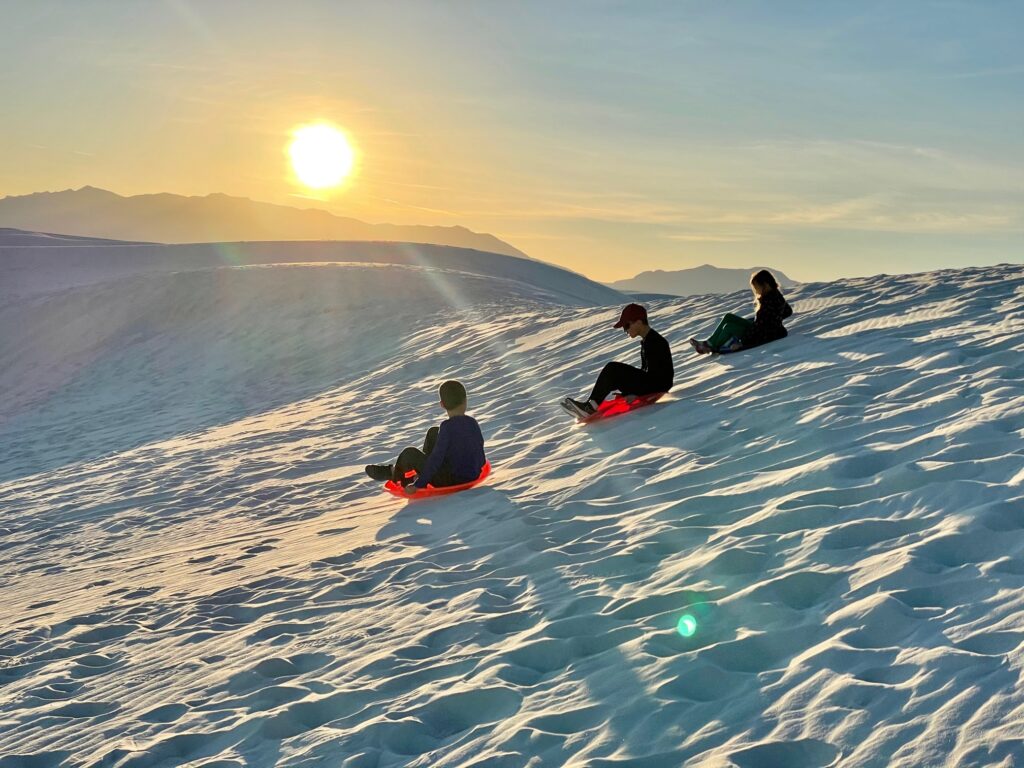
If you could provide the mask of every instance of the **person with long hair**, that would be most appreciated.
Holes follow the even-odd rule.
[[[698,354],[734,352],[754,347],[786,337],[788,333],[782,322],[794,313],[782,294],[777,281],[770,271],[763,269],[752,275],[750,284],[755,297],[755,316],[752,320],[730,313],[725,315],[708,340],[689,339]]]

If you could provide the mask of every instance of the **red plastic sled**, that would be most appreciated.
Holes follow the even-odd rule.
[[[652,404],[664,396],[666,392],[635,396],[628,402],[626,396],[618,395],[601,403],[595,413],[585,418],[578,419],[579,423],[589,423],[616,416]]]
[[[404,492],[403,487],[392,480],[387,481],[384,486],[385,491],[397,497],[412,500],[429,497],[445,495],[468,489],[477,485],[487,478],[490,472],[490,463],[486,461],[479,475],[475,480],[466,483],[448,486],[436,487],[428,484],[426,488],[419,489],[414,495],[410,496]]]

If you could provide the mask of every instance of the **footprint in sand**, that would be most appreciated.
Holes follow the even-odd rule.
[[[681,674],[658,688],[656,693],[663,698],[682,699],[699,702],[708,702],[730,698],[738,694],[743,688],[745,683],[756,683],[750,675],[723,670],[715,665],[701,662],[696,664],[687,664],[687,669]]]
[[[779,601],[796,611],[806,611],[823,601],[837,585],[845,580],[844,574],[836,572],[826,572],[806,570],[791,573],[764,583],[751,591],[750,596],[761,599],[768,597]]]
[[[150,710],[139,716],[139,720],[149,723],[160,723],[162,724],[174,722],[191,709],[187,705],[178,703],[173,703],[160,706]]]
[[[271,739],[280,740],[294,736],[349,717],[361,711],[373,699],[368,693],[360,691],[333,693],[323,697],[311,696],[305,700],[293,702],[280,711],[273,714],[262,726],[263,735]]]
[[[521,706],[522,696],[507,688],[497,687],[481,688],[460,692],[443,694],[420,709],[416,713],[420,720],[427,725],[433,735],[439,738],[445,738],[480,724],[505,720],[515,714]]]
[[[548,714],[535,717],[526,723],[525,727],[546,733],[568,736],[582,733],[602,725],[609,717],[608,709],[600,705],[593,705],[569,710],[555,714]]]
[[[120,709],[120,705],[109,702],[90,702],[86,701],[71,703],[46,713],[48,717],[79,719],[88,719],[112,714]]]
[[[73,678],[78,679],[99,675],[107,672],[123,663],[118,657],[101,654],[88,654],[88,655],[78,658],[69,673]]]
[[[1019,647],[1024,640],[1024,632],[1004,631],[994,631],[990,632],[980,632],[954,644],[957,648],[981,655],[990,655],[999,656],[1007,654]]]
[[[789,659],[814,642],[814,633],[807,627],[753,635],[715,645],[701,650],[698,658],[713,663],[725,670],[734,672],[757,673],[786,666]]]
[[[507,660],[517,666],[531,670],[542,675],[550,674],[555,671],[565,669],[573,657],[571,646],[567,641],[559,639],[541,639],[519,646],[507,654]]]
[[[914,556],[929,560],[945,568],[954,568],[971,563],[981,563],[996,559],[1006,551],[1006,541],[1001,537],[994,537],[989,533],[977,531],[972,533],[959,533],[933,538],[916,547],[913,551]]]
[[[513,611],[508,613],[494,616],[483,622],[483,628],[487,631],[497,635],[506,635],[526,631],[536,625],[540,619],[540,613],[527,611]]]
[[[729,759],[738,768],[777,768],[781,766],[800,766],[800,768],[826,768],[835,764],[840,752],[827,742],[813,739],[803,739],[789,742],[767,742],[729,753]]]
[[[12,754],[0,756],[0,768],[56,768],[66,764],[65,761],[72,755],[70,751],[49,751],[30,754]]]
[[[105,624],[107,625],[98,626],[75,635],[70,638],[73,642],[84,644],[106,643],[124,637],[138,629],[138,625],[134,624]]]
[[[276,644],[285,642],[298,636],[303,636],[321,629],[326,625],[322,622],[279,622],[262,628],[249,635],[249,644],[270,641]]]
[[[836,526],[827,532],[821,539],[821,548],[828,550],[862,549],[916,532],[926,527],[926,521],[914,520],[865,519]]]
[[[895,664],[890,666],[878,667],[870,667],[854,674],[854,678],[868,683],[886,685],[898,685],[908,681],[921,672],[921,668],[915,665],[907,664]]]
[[[324,667],[335,659],[332,655],[324,653],[308,653],[285,657],[275,657],[264,659],[251,668],[235,674],[221,689],[235,695],[245,694],[281,680],[285,680],[315,671]]]
[[[1024,529],[1024,499],[1018,498],[1011,501],[1002,501],[986,506],[985,510],[979,517],[979,522],[989,530],[997,532],[1009,532]]]

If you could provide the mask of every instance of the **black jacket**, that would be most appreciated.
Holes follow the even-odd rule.
[[[652,328],[642,340],[641,345],[641,368],[659,383],[664,385],[665,392],[672,387],[674,379],[674,369],[670,347],[666,339]]]
[[[781,323],[793,314],[792,309],[779,290],[770,290],[760,297],[757,310],[752,327],[746,332],[741,340],[744,348],[754,347],[786,337],[788,333]]]

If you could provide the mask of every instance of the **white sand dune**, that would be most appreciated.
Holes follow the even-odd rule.
[[[611,328],[617,307],[571,307],[518,282],[417,267],[267,266],[133,278],[8,301],[0,315],[10,368],[0,375],[5,406],[0,439],[0,766],[418,766],[650,768],[665,766],[1015,766],[1024,750],[1024,266],[1006,266],[804,285],[788,294],[796,310],[788,339],[734,356],[691,357],[684,339],[709,331],[723,310],[749,311],[749,294],[681,299],[651,306],[653,321],[677,350],[677,385],[670,398],[627,417],[582,429],[568,422],[556,399],[588,387],[604,359],[635,360],[637,347]],[[495,469],[487,485],[455,496],[407,503],[381,493],[361,472],[366,461],[386,459],[438,420],[435,385],[453,375],[465,381]],[[685,613],[698,623],[692,638],[675,631]],[[61,352],[32,351],[31,338]]]
[[[60,289],[107,282],[120,278],[228,267],[342,262],[400,265],[460,271],[533,285],[540,299],[556,295],[556,302],[589,305],[620,301],[624,296],[617,291],[563,268],[525,257],[450,246],[401,242],[353,241],[303,241],[225,242],[170,245],[97,240],[88,245],[88,239],[0,228],[0,304],[26,296],[51,293]]]

